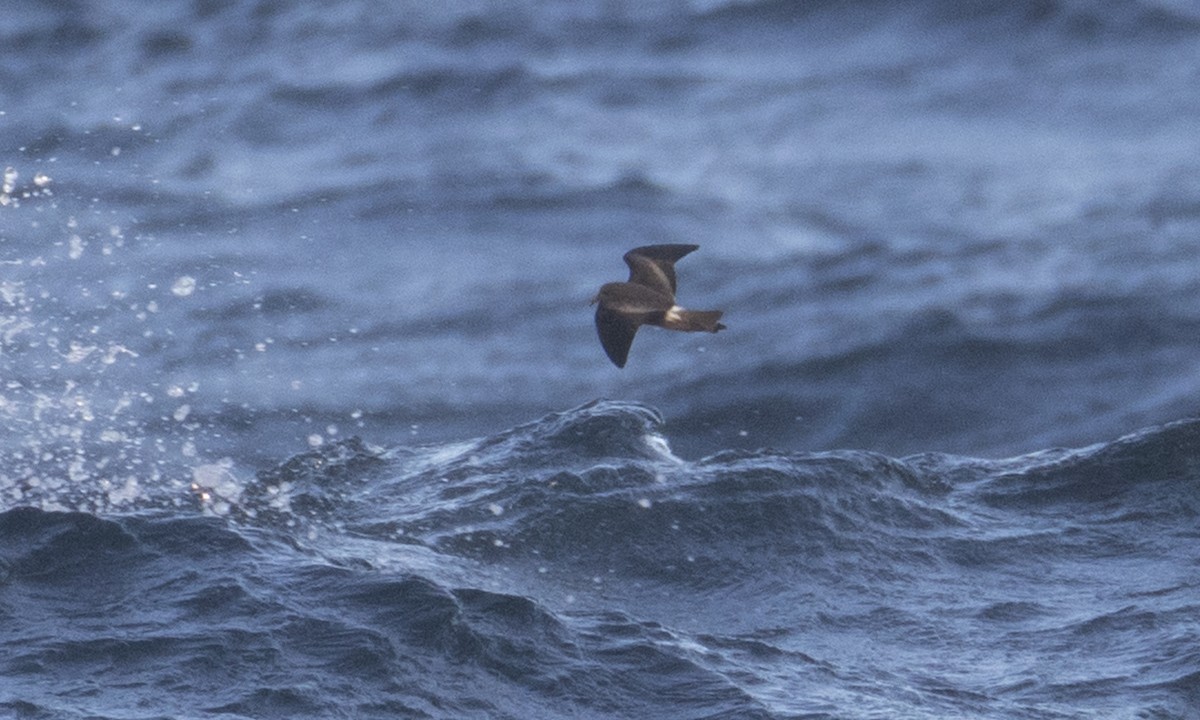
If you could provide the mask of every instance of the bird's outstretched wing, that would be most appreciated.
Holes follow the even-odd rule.
[[[676,291],[676,277],[673,264],[700,246],[691,244],[663,244],[639,247],[628,251],[624,256],[624,260],[631,270],[628,282],[648,287],[673,299]]]
[[[637,330],[637,326],[628,316],[600,304],[597,308],[595,315],[595,323],[602,346],[610,360],[619,368],[624,368],[630,348]]]

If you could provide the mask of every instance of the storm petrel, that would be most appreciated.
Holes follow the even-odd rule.
[[[624,260],[630,269],[629,281],[604,284],[592,302],[598,306],[594,317],[600,341],[608,357],[617,367],[624,368],[638,326],[653,325],[671,330],[690,332],[716,332],[726,328],[719,321],[723,311],[697,311],[687,310],[675,304],[676,280],[674,263],[700,247],[692,244],[663,244],[635,248],[624,255]]]

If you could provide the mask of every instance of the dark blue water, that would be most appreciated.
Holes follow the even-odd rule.
[[[36,718],[530,718],[1195,718],[1200,706],[1200,332],[1200,9],[1173,0],[888,3],[750,1],[377,3],[196,0],[158,3],[26,2],[4,8],[0,32],[0,448],[0,715]],[[640,331],[624,371],[610,365],[596,339],[588,303],[601,283],[625,278],[624,251],[659,241],[700,244],[678,267],[681,304],[726,312],[720,335]]]

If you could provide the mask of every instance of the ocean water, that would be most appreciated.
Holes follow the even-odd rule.
[[[24,718],[1200,718],[1200,93],[1200,8],[1181,0],[855,1],[711,0],[416,3],[183,0],[152,3],[46,1],[12,3],[0,21],[0,255],[0,715]],[[720,335],[640,331],[623,371],[604,358],[587,304],[602,283],[625,278],[624,251],[660,241],[701,245],[677,266],[681,305],[726,311]]]

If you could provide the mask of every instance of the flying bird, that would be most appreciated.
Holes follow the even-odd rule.
[[[635,248],[624,255],[624,260],[630,269],[629,281],[605,283],[591,303],[596,304],[595,322],[600,341],[608,357],[618,368],[624,368],[636,331],[642,325],[653,325],[671,330],[690,332],[716,332],[727,327],[719,322],[723,311],[697,311],[687,310],[675,304],[676,280],[674,263],[700,247],[692,244],[663,244]]]

